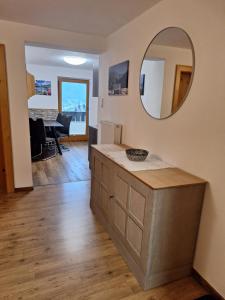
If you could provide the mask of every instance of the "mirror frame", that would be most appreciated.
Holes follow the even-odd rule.
[[[164,120],[169,118],[175,115],[180,109],[183,105],[187,98],[191,89],[195,71],[195,55],[194,46],[192,41],[189,35],[184,29],[177,26],[169,26],[159,31],[151,40],[147,47],[147,48],[144,53],[139,72],[139,86],[138,90],[141,103],[142,106],[145,112],[152,118],[156,120]],[[182,104],[178,107],[176,111],[172,112],[171,113],[171,114],[165,117],[159,118],[152,116],[146,109],[143,103],[140,92],[140,88],[141,72],[143,63],[146,56],[146,54],[149,49],[149,48],[154,40],[159,34],[168,29],[179,29],[183,31],[186,35],[189,41],[191,46],[192,56],[193,65],[192,68],[192,73],[189,86],[183,100]]]

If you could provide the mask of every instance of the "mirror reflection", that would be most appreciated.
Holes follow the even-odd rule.
[[[160,119],[167,118],[178,110],[184,102],[187,96],[191,86],[194,68],[194,55],[192,43],[189,37],[185,31],[179,28],[171,27],[163,30],[154,38],[148,47],[143,60],[141,69],[140,80],[140,92],[142,103],[148,114],[155,118]]]

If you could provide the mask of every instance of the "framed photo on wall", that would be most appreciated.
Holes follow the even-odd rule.
[[[127,95],[128,93],[128,85],[129,65],[129,60],[125,61],[116,65],[110,67],[109,70],[109,76],[108,91],[108,95],[113,96],[123,95]]]
[[[35,80],[35,94],[38,95],[42,95],[51,96],[51,81],[41,80]]]
[[[141,74],[140,79],[140,95],[144,95],[145,81],[145,74]]]

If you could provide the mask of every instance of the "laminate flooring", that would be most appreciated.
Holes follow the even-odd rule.
[[[80,181],[76,182],[54,185],[40,186],[29,192],[21,192],[5,196],[1,195],[0,204],[0,299],[30,299],[45,300],[49,299],[60,300],[66,299],[87,300],[192,300],[205,294],[204,290],[191,276],[167,285],[144,292],[137,282],[106,232],[96,219],[89,207],[90,181]]]
[[[73,182],[86,180],[90,180],[90,173],[88,159],[88,147],[87,143],[83,142],[72,142],[70,143],[62,143],[68,147],[70,151],[65,151],[62,156],[58,154],[53,158],[43,161],[32,162],[32,166],[33,180],[34,186],[65,183],[68,182]]]

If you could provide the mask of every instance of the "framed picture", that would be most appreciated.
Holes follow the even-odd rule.
[[[141,74],[140,79],[140,95],[144,95],[145,81],[145,74]]]
[[[125,61],[123,62],[118,64],[110,67],[109,70],[109,76],[108,91],[108,95],[127,95],[128,93],[128,81],[129,65],[129,61]]]
[[[51,96],[51,81],[40,80],[36,80],[35,83],[35,94],[38,95],[42,95]]]

